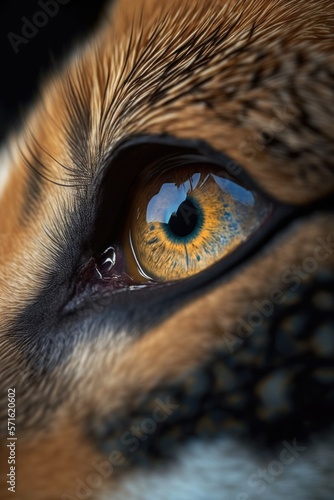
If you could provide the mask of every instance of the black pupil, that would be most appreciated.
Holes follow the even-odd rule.
[[[174,212],[171,216],[168,223],[169,228],[176,236],[181,237],[185,237],[192,233],[196,227],[198,222],[198,217],[197,210],[194,204],[188,198],[180,204],[176,213]]]

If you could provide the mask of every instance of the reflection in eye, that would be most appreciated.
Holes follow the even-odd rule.
[[[178,158],[177,168],[165,168],[155,175],[151,173],[148,178],[144,179],[136,194],[130,215],[128,231],[130,242],[127,246],[131,261],[135,262],[141,274],[155,280],[165,281],[181,279],[196,274],[226,256],[247,239],[264,221],[271,209],[258,193],[247,188],[232,178],[221,168],[215,164],[205,163],[197,157],[183,157],[183,162]]]

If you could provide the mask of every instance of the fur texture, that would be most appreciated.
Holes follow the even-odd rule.
[[[225,279],[216,280],[196,293],[174,301],[170,314],[162,314],[163,306],[147,311],[143,302],[144,327],[131,320],[131,291],[118,306],[126,312],[119,320],[114,295],[96,293],[71,307],[78,275],[94,253],[90,244],[99,208],[99,198],[106,173],[114,168],[112,154],[118,146],[135,136],[168,137],[188,141],[201,141],[238,162],[261,189],[278,202],[306,207],[334,193],[334,85],[334,8],[332,0],[171,0],[120,0],[112,6],[96,32],[64,62],[63,67],[46,81],[20,130],[8,139],[1,161],[0,218],[1,252],[0,258],[1,434],[7,436],[7,388],[14,386],[17,391],[17,499],[54,500],[58,498],[145,499],[258,498],[242,484],[262,462],[255,442],[247,444],[228,436],[207,444],[194,436],[194,442],[181,444],[173,463],[150,471],[115,465],[115,473],[107,475],[85,498],[77,489],[106,457],[97,439],[109,418],[136,410],[144,396],[156,388],[173,383],[211,359],[216,350],[226,346],[226,337],[254,306],[254,301],[268,300],[273,290],[290,288],[284,274],[313,256],[319,240],[327,242],[333,238],[333,213],[318,209],[287,225]],[[264,491],[262,498],[328,499],[333,495],[332,472],[323,457],[333,455],[333,445],[316,435],[317,444],[307,444],[308,452]],[[317,260],[317,271],[333,269],[334,253],[328,249],[325,259]],[[118,202],[116,194],[110,209],[110,226],[117,223]],[[116,175],[112,183],[115,193],[122,191],[122,183]],[[0,483],[2,498],[12,498],[5,484]],[[121,169],[130,176],[136,165],[129,163]],[[1,462],[6,463],[6,449],[0,448]]]

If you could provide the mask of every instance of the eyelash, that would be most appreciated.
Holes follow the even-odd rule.
[[[131,179],[127,179],[124,188],[129,187],[132,193],[131,197],[123,197],[127,200],[126,204],[112,189],[112,181],[116,173],[104,182],[104,187],[97,217],[98,224],[93,239],[99,241],[85,265],[81,268],[78,274],[79,290],[88,285],[93,286],[97,285],[109,288],[115,291],[127,289],[133,290],[175,280],[175,276],[166,276],[162,279],[149,272],[142,266],[138,257],[130,226],[132,209],[128,211],[127,206],[136,200],[135,187],[141,181],[142,191],[151,184],[170,176],[180,176],[184,169],[189,169],[192,164],[200,165],[203,170],[218,171],[222,174],[226,161],[219,161],[202,154],[192,154],[179,148],[175,155],[175,150],[166,154],[156,154],[145,160],[145,154],[138,168],[138,174]],[[101,221],[108,221],[108,214],[114,213],[115,203],[122,210],[131,214],[127,218],[122,216],[119,220],[118,229],[110,232]],[[259,192],[252,187],[246,186],[247,182],[236,182],[225,170],[224,175],[226,181],[252,193],[261,200]],[[261,214],[261,224],[270,216],[271,204],[263,197],[263,203],[266,208],[266,215]],[[119,161],[113,161],[113,167],[120,168],[126,164],[126,157]],[[180,276],[181,280],[190,279],[192,273],[188,272],[188,276]],[[117,226],[115,217],[110,224],[113,228]],[[205,273],[205,266],[197,272]],[[226,259],[223,255],[219,260]],[[118,178],[117,186],[121,182]],[[213,265],[214,260],[208,264]],[[217,177],[210,174],[212,178]],[[110,199],[114,200],[112,205]],[[158,153],[160,148],[156,148]]]

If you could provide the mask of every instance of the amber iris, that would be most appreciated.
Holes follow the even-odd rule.
[[[135,196],[129,220],[128,232],[130,240],[129,250],[129,259],[135,262],[141,274],[149,278],[160,281],[176,280],[191,276],[202,271],[227,255],[251,236],[263,222],[268,212],[267,204],[259,194],[244,186],[231,177],[221,168],[214,164],[197,162],[192,158],[185,158],[177,168],[166,168],[155,174],[151,172],[139,187]]]

